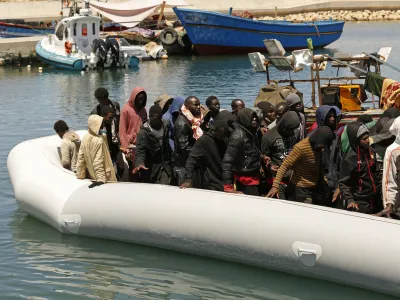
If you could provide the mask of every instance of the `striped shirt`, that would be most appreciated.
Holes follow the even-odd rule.
[[[297,186],[307,188],[315,187],[317,185],[319,177],[319,173],[321,168],[321,156],[322,152],[314,152],[309,142],[309,138],[305,138],[305,139],[296,144],[293,149],[290,153],[285,159],[282,164],[279,168],[275,179],[272,187],[279,188],[280,183],[284,177],[285,173],[289,170],[294,170],[290,181]]]

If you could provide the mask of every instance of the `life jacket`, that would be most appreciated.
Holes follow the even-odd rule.
[[[72,52],[72,43],[71,43],[67,41],[65,43],[65,50],[67,54],[71,54]]]

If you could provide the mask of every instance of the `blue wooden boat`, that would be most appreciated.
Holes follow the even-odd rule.
[[[199,55],[230,54],[257,52],[265,52],[266,50],[262,40],[269,39],[275,39],[279,40],[284,48],[288,50],[303,49],[308,47],[307,42],[307,38],[312,38],[314,47],[323,47],[330,44],[340,38],[344,25],[344,21],[322,21],[299,23],[294,23],[287,21],[257,21],[219,13],[200,10],[196,10],[173,7],[174,11],[184,27],[196,51]]]
[[[42,27],[36,26],[32,26],[21,24],[14,24],[10,23],[0,22],[0,37],[3,38],[27,37],[32,36],[40,36],[54,33],[54,28]]]

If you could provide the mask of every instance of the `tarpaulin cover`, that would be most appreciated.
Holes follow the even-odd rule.
[[[115,22],[127,27],[134,27],[149,16],[159,11],[163,4],[163,0],[152,0],[140,1],[135,0],[126,2],[108,3],[96,1],[89,2],[92,9],[107,18]],[[185,1],[181,0],[165,0],[165,7],[184,6],[190,6]]]

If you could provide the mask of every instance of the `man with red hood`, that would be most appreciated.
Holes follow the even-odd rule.
[[[147,121],[147,113],[145,108],[147,101],[147,95],[145,91],[142,87],[135,87],[132,92],[127,102],[122,109],[121,112],[119,128],[119,134],[121,147],[120,148],[126,155],[129,148],[134,148],[136,143],[136,138],[141,126],[146,119]]]

